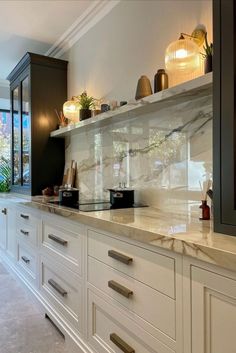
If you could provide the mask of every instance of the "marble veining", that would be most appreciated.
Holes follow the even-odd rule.
[[[174,211],[168,212],[149,207],[143,208],[90,212],[84,212],[76,211],[60,206],[56,206],[48,203],[49,199],[44,197],[34,197],[30,200],[26,200],[19,204],[63,217],[68,220],[85,224],[89,227],[93,227],[99,230],[109,232],[119,237],[126,238],[137,241],[145,247],[145,244],[150,246],[164,248],[181,254],[190,256],[231,270],[236,271],[236,237],[219,234],[214,232],[210,221],[200,221],[194,214],[190,212],[186,214],[178,214]],[[15,198],[12,198],[13,203]]]
[[[66,140],[66,160],[68,164],[72,158],[77,161],[78,168],[77,179],[77,186],[80,190],[80,195],[82,199],[100,198],[105,199],[109,197],[107,189],[118,185],[122,182],[136,190],[135,198],[137,202],[142,202],[161,209],[167,210],[175,204],[177,211],[181,206],[184,213],[199,204],[200,194],[199,181],[203,183],[212,176],[212,96],[211,91],[204,95],[200,94],[191,96],[189,92],[185,100],[180,101],[176,104],[164,103],[157,111],[150,109],[144,114],[135,117],[125,122],[116,122],[108,126],[94,129],[89,129],[80,134],[72,136]]]

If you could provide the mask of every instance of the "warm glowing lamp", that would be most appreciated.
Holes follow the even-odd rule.
[[[203,26],[196,28],[191,35],[181,33],[179,40],[173,42],[167,47],[165,55],[165,59],[166,69],[170,72],[177,72],[181,73],[190,74],[196,70],[200,67],[200,59],[199,46],[203,43],[205,36],[206,32]]]
[[[64,115],[69,121],[74,122],[78,122],[79,120],[80,105],[78,99],[77,101],[76,97],[72,97],[72,99],[64,103],[63,108],[63,113]]]

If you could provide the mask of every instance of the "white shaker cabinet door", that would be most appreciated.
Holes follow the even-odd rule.
[[[236,353],[236,280],[193,266],[191,275],[192,281],[191,280],[192,301],[191,309],[192,319],[191,325],[192,327],[192,349],[191,353]]]

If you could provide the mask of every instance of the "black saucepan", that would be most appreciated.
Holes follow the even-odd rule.
[[[112,208],[125,208],[132,207],[134,203],[134,190],[127,189],[123,188],[125,189],[108,189],[109,192],[110,190],[110,201]]]

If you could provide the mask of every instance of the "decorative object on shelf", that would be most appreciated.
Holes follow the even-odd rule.
[[[180,34],[179,40],[173,42],[167,47],[165,55],[165,59],[166,69],[170,72],[183,72],[187,74],[190,74],[200,67],[200,57],[199,48],[203,43],[205,38],[206,30],[204,25],[198,25],[191,35],[184,33]]]
[[[111,100],[110,102],[109,100],[109,105],[112,111],[113,110],[114,110],[118,108],[118,102],[115,100]]]
[[[94,97],[88,95],[86,91],[83,91],[82,94],[77,97],[80,105],[80,120],[85,120],[91,117],[92,115],[92,109],[94,109],[96,100]]]
[[[99,109],[94,109],[92,112],[92,116],[95,116],[100,114],[101,112],[101,110]]]
[[[59,124],[59,128],[62,128],[67,126],[68,124],[68,120],[64,115],[62,111],[61,110],[58,114],[58,112],[55,108],[55,112],[57,116]]]
[[[120,101],[120,107],[126,105],[127,103],[127,101]]]
[[[79,118],[80,104],[77,97],[75,96],[73,96],[72,99],[64,103],[63,108],[63,113],[64,115],[69,121],[74,123],[79,121]]]
[[[202,198],[201,203],[202,204],[198,207],[201,209],[201,216],[198,218],[201,220],[210,220],[210,208],[207,204],[207,197],[209,193],[210,189],[212,183],[210,179],[203,183],[203,185],[202,187],[200,180],[199,182],[201,193]]]
[[[154,93],[156,93],[160,91],[168,88],[168,76],[164,69],[159,69],[155,75],[154,78]]]
[[[210,72],[212,71],[213,53],[213,43],[210,43],[210,46],[207,39],[207,33],[205,33],[205,45],[203,46],[204,52],[205,53],[201,53],[202,55],[205,60],[204,70],[205,74]]]
[[[152,94],[152,90],[150,81],[148,77],[144,75],[142,75],[138,81],[136,92],[135,99],[138,100],[145,97],[150,95]]]
[[[101,103],[101,110],[102,114],[104,112],[106,112],[110,110],[110,108],[109,104],[107,104],[103,103],[102,105]]]

